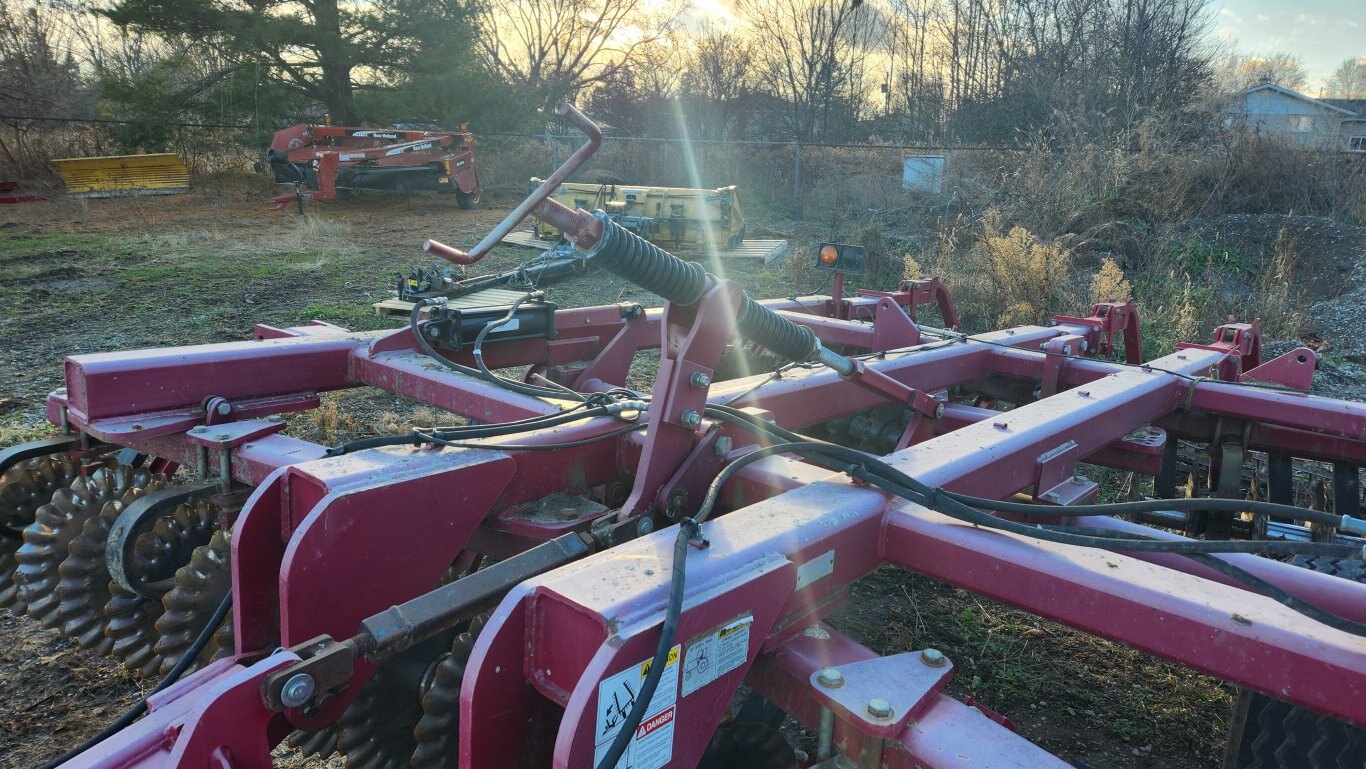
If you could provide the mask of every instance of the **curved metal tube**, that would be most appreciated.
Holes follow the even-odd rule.
[[[563,103],[556,108],[557,115],[565,118],[588,137],[588,141],[578,149],[529,196],[512,211],[468,253],[430,239],[423,243],[423,250],[459,264],[466,265],[475,263],[486,255],[523,220],[547,199],[551,193],[599,149],[602,139],[601,129],[571,104]]]

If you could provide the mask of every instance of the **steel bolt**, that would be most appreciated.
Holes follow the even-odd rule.
[[[273,423],[279,423],[284,421],[283,416],[279,415],[271,415],[267,417],[267,421]]]
[[[231,413],[232,409],[231,405],[226,402],[222,402],[217,405],[216,410],[219,415],[225,416]]]
[[[714,447],[717,456],[724,457],[729,454],[733,447],[733,439],[729,436],[719,436],[716,441]]]
[[[1057,503],[1060,502],[1060,495],[1055,492],[1048,492],[1043,495],[1042,499],[1046,501]]]
[[[698,371],[693,373],[690,378],[690,385],[697,388],[702,388],[709,387],[712,381],[709,376],[702,372]]]
[[[1064,356],[1070,356],[1072,351],[1071,344],[1064,344],[1062,352]]]
[[[1088,343],[1084,340],[1079,341],[1079,352],[1086,352],[1088,348]]]
[[[636,526],[636,532],[638,536],[643,536],[653,532],[653,522],[651,518],[647,517],[642,517],[638,522]]]
[[[284,682],[280,695],[281,703],[288,708],[295,708],[300,707],[309,701],[315,690],[315,679],[307,673],[300,673],[292,676]]]
[[[993,423],[993,427],[999,430],[1004,430],[1008,428],[1008,423],[1003,421],[997,421]]]
[[[947,663],[947,659],[941,651],[933,648],[927,648],[921,651],[920,656],[921,662],[928,666],[936,668],[942,667]]]
[[[683,412],[681,416],[681,421],[685,426],[696,427],[700,425],[702,420],[701,414],[694,410],[689,409]]]
[[[845,681],[843,675],[837,668],[825,667],[820,670],[816,681],[822,686],[828,688],[838,688],[843,686]]]
[[[216,435],[216,440],[221,441],[226,441],[231,439],[231,433],[220,433]]]
[[[207,432],[207,427],[203,426],[198,426],[193,428],[190,432],[196,434],[202,434]]]
[[[880,719],[888,719],[892,717],[893,713],[891,705],[883,698],[873,698],[868,701],[866,709],[870,716]]]
[[[1072,481],[1077,484],[1084,484],[1088,482],[1088,479],[1084,475],[1078,474],[1073,474]]]
[[[1089,390],[1078,390],[1078,395],[1081,397],[1089,397],[1090,395]]]

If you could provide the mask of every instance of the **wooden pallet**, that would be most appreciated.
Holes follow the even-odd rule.
[[[511,305],[526,295],[525,291],[490,288],[447,300],[447,307],[459,309],[506,306]],[[393,316],[410,317],[415,303],[394,298],[372,304],[377,314],[381,316]],[[424,318],[430,312],[431,308],[427,307],[423,311]]]
[[[746,239],[736,249],[729,251],[723,251],[721,255],[728,258],[762,259],[763,263],[767,264],[784,257],[789,253],[789,245],[787,240],[752,240]]]
[[[534,233],[528,230],[520,230],[514,232],[503,238],[501,242],[511,245],[533,248],[540,250],[548,250],[555,246],[555,241],[548,241],[537,238]]]
[[[766,264],[786,256],[789,251],[788,240],[745,240],[736,249],[719,251],[721,257],[731,259],[761,259]],[[511,245],[547,250],[554,246],[554,242],[537,239],[531,231],[519,230],[505,237],[502,242]],[[680,252],[680,256],[699,256],[694,253]]]

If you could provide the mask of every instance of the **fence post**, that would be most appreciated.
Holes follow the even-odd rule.
[[[556,169],[559,167],[560,163],[558,156],[558,143],[554,134],[547,134],[547,138],[549,139],[551,154],[551,161],[550,169]]]
[[[794,140],[793,144],[794,148],[794,180],[793,199],[795,215],[798,219],[803,216],[802,190],[801,173],[801,155],[802,151],[800,142]]]

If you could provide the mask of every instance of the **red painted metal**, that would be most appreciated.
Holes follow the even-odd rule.
[[[1132,300],[1121,302],[1105,302],[1094,304],[1089,318],[1059,315],[1053,317],[1053,324],[1078,326],[1087,344],[1085,352],[1091,355],[1106,358],[1117,358],[1118,348],[1114,342],[1117,334],[1123,343],[1126,363],[1136,364],[1142,362],[1142,348],[1138,312]]]
[[[876,765],[955,769],[965,766],[988,766],[1008,755],[1012,766],[1024,769],[1061,769],[1072,766],[1016,735],[1013,729],[1002,724],[990,713],[942,694],[930,693],[919,702],[914,724],[905,724],[886,742],[851,726],[848,718],[836,718],[831,741],[844,755],[861,756],[868,750],[875,751]],[[824,692],[815,679],[822,668],[835,668],[843,676],[862,667],[883,665],[883,659],[826,624],[816,624],[771,654],[761,655],[747,680],[760,692],[814,731],[819,729],[820,703],[810,692]],[[882,687],[868,687],[871,693],[861,698],[865,704],[870,696],[896,696],[896,688],[888,684],[901,678],[890,676],[882,680]]]
[[[1239,381],[1262,382],[1306,391],[1310,389],[1313,375],[1317,362],[1317,356],[1310,348],[1300,347],[1255,367],[1248,369],[1239,377]]]
[[[295,125],[277,132],[270,147],[272,164],[277,166],[276,181],[294,181],[297,171],[281,176],[278,170],[312,168],[313,179],[301,179],[299,192],[281,195],[273,199],[274,209],[284,208],[301,196],[305,200],[331,200],[336,198],[338,189],[338,172],[340,168],[386,170],[408,168],[421,172],[433,188],[460,192],[478,196],[482,191],[479,186],[473,148],[473,135],[467,132],[347,127],[327,125]],[[281,157],[287,162],[281,163],[275,159]]]
[[[317,407],[321,391],[372,386],[486,423],[557,414],[574,404],[517,394],[426,357],[408,329],[358,334],[331,326],[257,327],[253,342],[71,357],[66,388],[48,398],[49,420],[153,455],[166,466],[194,467],[203,446],[214,469],[226,449],[234,479],[256,487],[234,523],[232,543],[236,661],[217,663],[153,699],[153,713],[72,765],[99,767],[261,767],[288,730],[333,721],[374,671],[372,660],[358,662],[347,687],[310,711],[271,712],[260,694],[264,676],[298,660],[284,648],[322,635],[349,638],[364,618],[430,590],[451,562],[472,563],[473,552],[504,560],[558,535],[621,521],[663,527],[691,513],[720,469],[763,444],[754,434],[704,416],[707,406],[725,404],[792,429],[813,428],[893,403],[911,416],[888,462],[929,485],[995,499],[1026,495],[1050,506],[1091,499],[1097,485],[1077,472],[1081,461],[1155,475],[1171,439],[1210,442],[1230,433],[1244,436],[1246,447],[1354,465],[1366,464],[1366,406],[1238,383],[1251,380],[1303,388],[1313,365],[1296,351],[1261,366],[1257,323],[1221,325],[1214,340],[1135,366],[1141,342],[1133,303],[1097,303],[1089,315],[964,338],[915,323],[914,308],[934,302],[948,326],[957,326],[956,312],[941,283],[932,279],[848,298],[762,302],[830,344],[868,351],[846,376],[810,364],[717,384],[710,381],[733,336],[738,287],[715,280],[696,307],[607,306],[557,312],[555,338],[488,343],[484,357],[493,368],[525,366],[585,393],[621,387],[638,352],[659,347],[661,360],[642,430],[594,441],[628,425],[608,415],[483,441],[484,448],[388,447],[330,456],[324,447],[285,435],[281,415]],[[774,701],[815,732],[829,711],[833,748],[871,767],[946,767],[1008,759],[1025,768],[1065,765],[1012,732],[1001,717],[940,692],[954,665],[914,652],[880,658],[820,622],[849,600],[852,584],[882,564],[899,565],[1338,718],[1366,726],[1366,642],[1301,616],[1188,559],[1162,555],[1136,557],[1049,543],[962,523],[830,473],[796,456],[771,456],[736,472],[703,534],[708,545],[687,551],[688,578],[667,697],[642,725],[675,768],[694,766],[742,682]],[[624,711],[613,681],[636,681],[657,643],[672,571],[672,527],[530,579],[509,590],[476,643],[461,691],[461,766],[594,766]],[[1348,618],[1366,621],[1366,587],[1248,555],[1228,559],[1297,596]],[[731,639],[724,669],[698,679],[699,653],[717,649],[723,630]],[[1087,518],[1087,526],[1173,537],[1111,518]],[[846,688],[824,688],[815,674],[829,665],[842,667]],[[551,495],[567,495],[569,514],[536,514]],[[470,351],[442,353],[451,363],[473,365]],[[890,717],[867,710],[871,698],[887,699]]]

